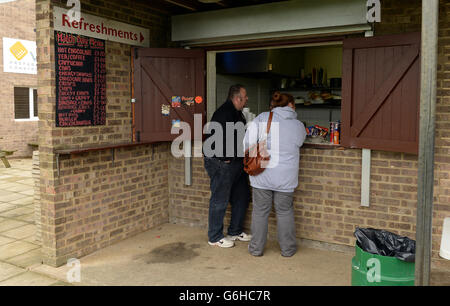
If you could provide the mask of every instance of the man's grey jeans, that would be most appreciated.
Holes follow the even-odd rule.
[[[249,253],[255,256],[262,256],[267,241],[268,223],[268,219],[272,206],[272,201],[274,204],[276,213],[278,241],[281,249],[281,256],[290,257],[296,253],[297,248],[293,204],[293,192],[289,193],[253,188],[253,205],[251,229],[252,235],[252,239],[249,245]]]

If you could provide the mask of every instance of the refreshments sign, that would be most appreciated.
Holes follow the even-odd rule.
[[[149,29],[147,29],[103,18],[92,15],[81,13],[79,20],[73,19],[69,16],[68,10],[60,7],[54,7],[54,27],[55,31],[62,31],[68,33],[78,34],[99,39],[119,42],[121,43],[143,47],[149,47],[150,33]]]

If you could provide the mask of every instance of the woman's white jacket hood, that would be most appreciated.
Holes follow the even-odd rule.
[[[293,192],[298,185],[298,176],[300,153],[300,148],[303,144],[306,137],[306,131],[304,125],[297,118],[297,113],[287,105],[286,107],[278,107],[273,109],[273,117],[270,131],[267,137],[268,151],[270,155],[270,161],[264,172],[256,176],[250,176],[251,187],[282,192]],[[270,112],[264,112],[257,116],[249,125],[244,140],[244,148],[246,149],[251,145],[255,144],[257,139],[265,139],[267,124]]]

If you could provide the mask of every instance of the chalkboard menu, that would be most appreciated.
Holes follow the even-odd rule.
[[[63,127],[104,125],[106,121],[106,77],[105,54],[105,41],[93,38],[61,32],[55,31],[55,51],[56,73],[56,127]]]

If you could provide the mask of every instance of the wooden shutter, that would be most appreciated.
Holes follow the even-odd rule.
[[[15,119],[29,119],[30,117],[30,105],[29,88],[23,87],[14,87],[14,105]]]
[[[342,118],[342,144],[347,147],[364,148],[379,150],[414,153],[418,153],[419,123],[420,80],[420,33],[410,33],[408,34],[364,38],[344,39],[343,67]]]
[[[143,142],[173,141],[178,135],[171,135],[172,120],[179,120],[189,123],[191,127],[191,135],[194,136],[194,114],[202,114],[202,122],[205,123],[206,117],[205,82],[205,56],[203,50],[170,49],[166,48],[142,48],[135,53],[135,79],[136,111],[135,119],[137,140]],[[172,96],[201,97],[201,103],[195,102],[191,105],[183,104],[179,107],[171,107]],[[170,107],[170,115],[165,117],[162,113],[162,105]]]

